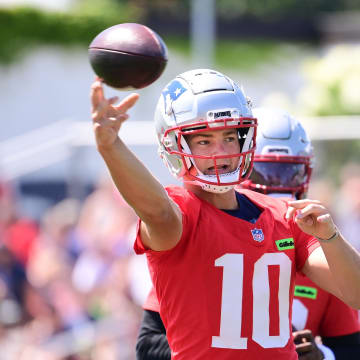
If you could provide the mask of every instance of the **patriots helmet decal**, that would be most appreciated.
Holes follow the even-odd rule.
[[[167,112],[167,109],[171,103],[172,102],[177,100],[182,94],[188,90],[189,89],[185,88],[181,82],[177,80],[173,80],[173,81],[169,83],[167,87],[162,91],[162,95],[164,98],[165,112]]]

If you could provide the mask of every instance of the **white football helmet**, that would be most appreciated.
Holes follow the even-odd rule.
[[[180,74],[163,89],[155,111],[155,123],[159,147],[159,154],[172,174],[176,177],[201,186],[204,190],[217,193],[226,192],[246,179],[251,171],[255,149],[256,129],[256,120],[252,114],[250,105],[241,88],[229,78],[219,72],[208,69],[197,69]],[[240,146],[240,153],[231,155],[207,156],[193,155],[186,140],[185,135],[214,130],[221,130],[233,127],[237,129]],[[219,174],[216,166],[217,160],[225,158],[235,157],[239,158],[239,164],[236,170],[228,173]],[[214,162],[215,174],[211,175],[204,175],[195,165],[194,158],[210,159]]]
[[[267,194],[287,194],[297,199],[301,199],[307,191],[313,167],[313,149],[310,140],[301,123],[284,110],[272,108],[253,108],[253,114],[258,119],[257,140],[257,148],[255,153],[253,169],[249,179],[240,186]]]

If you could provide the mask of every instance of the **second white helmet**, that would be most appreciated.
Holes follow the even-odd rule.
[[[255,154],[253,170],[248,180],[241,185],[243,187],[268,194],[273,193],[288,194],[298,199],[302,198],[307,191],[312,172],[313,164],[313,148],[306,132],[300,122],[286,111],[280,109],[261,107],[253,109],[254,116],[258,119],[257,140],[257,148]]]

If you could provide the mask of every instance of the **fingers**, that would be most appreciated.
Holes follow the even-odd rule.
[[[326,224],[332,224],[332,217],[328,211],[320,202],[316,201],[312,201],[307,204],[305,202],[300,206],[306,206],[300,209],[292,207],[293,206],[289,207],[288,211],[292,216],[296,213],[296,222],[303,222],[308,225],[314,224],[314,218],[318,222]]]
[[[92,109],[92,117],[94,122],[99,121],[105,118],[113,118],[113,120],[117,119],[123,121],[128,118],[118,117],[121,114],[125,114],[137,101],[140,95],[135,93],[131,94],[122,100],[118,105],[113,105],[119,100],[117,96],[115,96],[108,99],[104,98],[104,92],[102,83],[101,79],[97,77],[93,83],[91,87],[90,95],[91,99]]]
[[[329,213],[325,213],[327,214],[322,215],[317,218],[317,222],[318,221],[322,223],[331,223],[332,221],[331,215]]]
[[[307,329],[302,329],[304,330],[294,331],[293,334],[294,342],[297,344],[306,341],[311,341],[314,339],[312,334],[311,330]]]
[[[96,78],[91,87],[90,95],[92,107],[91,112],[96,142],[98,147],[103,149],[111,147],[115,143],[118,138],[118,133],[123,122],[129,118],[127,111],[135,104],[139,97],[139,94],[132,94],[123,99],[118,105],[115,105],[120,99],[116,96],[106,99],[104,95],[104,91],[101,78]]]
[[[118,105],[114,106],[115,109],[123,113],[127,112],[131,107],[133,107],[139,98],[139,94],[135,93],[132,93],[121,101]]]
[[[319,204],[312,203],[299,210],[299,211],[297,215],[297,218],[301,219],[307,217],[305,216],[314,215],[321,215],[325,213],[327,211],[325,207]]]
[[[294,201],[289,201],[288,203],[289,207],[288,208],[285,216],[287,220],[294,218],[294,220],[301,230],[310,235],[317,237],[321,239],[325,239],[329,238],[333,235],[336,230],[336,227],[330,214],[328,210],[317,200],[313,200],[305,199],[306,200]]]
[[[115,97],[111,97],[109,100],[108,98],[108,103],[112,105],[117,102],[119,98],[117,97],[119,96],[113,96]]]
[[[309,352],[314,350],[314,345],[310,342],[302,342],[304,343],[296,344],[296,352],[299,354],[301,354]]]
[[[289,206],[291,206],[295,208],[300,209],[304,207],[309,204],[321,204],[321,202],[317,200],[305,199],[301,200],[292,200],[287,202]]]
[[[296,349],[296,351],[299,355],[299,359],[308,360],[314,360],[321,359],[320,354],[314,340],[311,330],[305,329],[303,330],[293,332],[294,341]]]
[[[326,210],[324,206],[317,204],[312,203],[304,207],[303,209],[299,210],[296,216],[295,220],[298,224],[302,223],[308,226],[314,225],[317,220],[318,216],[320,216],[324,214],[326,214]]]
[[[305,217],[311,214],[312,215],[319,215],[325,211],[327,211],[325,207],[321,204],[321,202],[317,200],[313,200],[305,199],[306,200],[290,201],[288,203],[288,207],[287,212],[285,217],[287,220],[291,218],[297,213],[297,218],[300,219]]]
[[[101,121],[94,121],[95,129],[100,125],[100,126],[105,127],[110,127],[117,131],[119,130],[122,123],[128,119],[129,115],[127,114],[121,114],[115,117],[101,118]]]
[[[107,100],[106,99],[105,100],[104,93],[102,83],[98,77],[96,79],[91,86],[90,95],[93,110],[98,108],[100,106],[104,105],[106,101],[107,101],[108,104],[113,104],[118,101],[118,97],[116,96],[113,97]]]
[[[104,99],[103,100],[99,102],[97,106],[93,109],[92,113],[92,117],[94,121],[98,121],[105,117],[109,109],[110,104],[110,100]]]
[[[314,204],[308,206],[301,210],[300,210],[296,216],[295,220],[298,224],[302,223],[308,226],[314,225],[316,222],[322,224],[330,226],[332,230],[335,226],[333,223],[332,217],[331,216],[328,212],[326,208],[321,205],[314,205]]]
[[[104,92],[103,90],[102,83],[98,77],[97,77],[91,86],[90,95],[92,106],[93,109],[96,109],[104,99]]]
[[[293,217],[295,214],[297,210],[297,209],[291,206],[290,205],[287,209],[286,216],[285,214],[285,219],[288,220],[292,218],[293,218]]]
[[[115,119],[119,124],[121,124],[129,118],[129,115],[127,114],[122,114],[118,115]]]

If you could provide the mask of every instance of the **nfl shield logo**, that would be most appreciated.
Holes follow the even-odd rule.
[[[252,235],[254,240],[258,242],[262,242],[264,239],[264,235],[262,229],[254,229],[252,230],[251,231]]]

